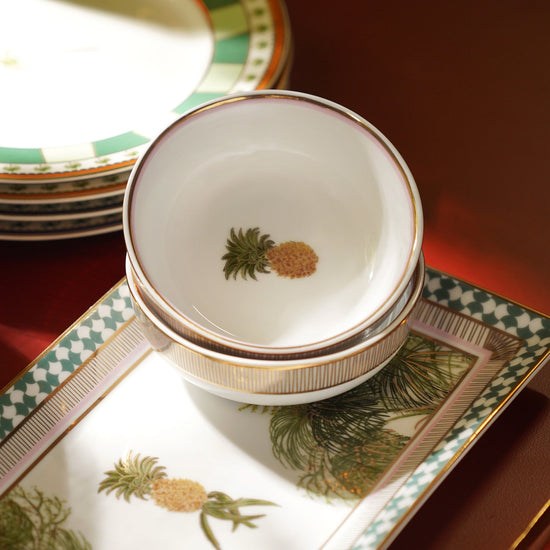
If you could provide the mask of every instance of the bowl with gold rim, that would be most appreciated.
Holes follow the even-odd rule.
[[[171,124],[155,138],[133,168],[124,197],[123,222],[128,259],[153,313],[189,341],[208,342],[238,353],[272,356],[317,355],[358,336],[390,312],[406,290],[420,260],[423,226],[421,201],[414,179],[404,160],[386,137],[364,118],[329,100],[297,92],[271,90],[232,95],[201,105]]]
[[[406,300],[401,300],[383,327],[372,332],[366,331],[338,346],[328,348],[323,355],[300,357],[248,357],[241,355],[232,355],[192,342],[168,326],[144,301],[136,275],[128,261],[126,265],[128,286],[136,317],[146,337],[155,351],[178,370],[184,379],[213,394],[239,402],[262,405],[289,405],[322,400],[347,391],[369,379],[381,370],[397,353],[409,335],[414,312],[421,299],[425,275],[424,260],[422,254],[409,283],[410,290]]]

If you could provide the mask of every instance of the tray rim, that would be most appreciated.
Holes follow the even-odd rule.
[[[384,536],[377,548],[388,545],[431,494],[454,468],[468,451],[529,382],[550,357],[550,347],[545,341],[543,346],[540,342],[537,350],[545,350],[537,355],[530,353],[528,366],[510,386],[511,390],[506,395],[479,424],[468,439],[455,449],[451,458],[435,476],[424,488],[412,504]],[[91,316],[103,302],[123,287],[126,281],[122,278],[86,311],[36,358],[8,384],[0,390],[0,398],[6,392],[69,334],[85,320]],[[428,266],[427,271],[432,273],[432,278],[447,277],[465,285],[473,290],[477,289],[487,293],[491,297],[496,297],[508,304],[517,306],[534,316],[549,321],[550,317],[544,314],[540,314],[531,308],[526,307],[472,284]],[[502,331],[499,327],[486,323],[481,319],[440,303],[436,300],[425,299],[429,302],[434,303],[453,312],[487,325],[493,329]],[[518,347],[511,360],[518,358],[524,353],[529,353],[525,341]],[[353,548],[359,549],[368,548],[361,539],[365,535],[366,530],[357,541]],[[456,423],[462,421],[462,416],[453,425],[445,437],[455,430]],[[497,376],[507,368],[508,361],[502,365]],[[472,404],[483,395],[486,390],[483,390],[472,402]],[[513,334],[516,339],[523,340],[520,336]],[[9,438],[9,433],[1,439]],[[507,334],[511,335],[510,331],[503,330]],[[372,524],[367,524],[366,529]],[[16,425],[12,430],[16,430]]]

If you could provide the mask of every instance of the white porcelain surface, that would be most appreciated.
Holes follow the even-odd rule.
[[[126,259],[126,272],[131,280],[133,285],[146,305],[159,320],[181,337],[199,346],[223,354],[240,357],[248,357],[256,359],[283,360],[308,358],[329,354],[355,346],[364,342],[386,329],[404,310],[415,291],[417,292],[420,284],[419,278],[423,278],[425,267],[424,258],[421,253],[417,269],[411,278],[405,290],[390,311],[383,316],[377,321],[358,334],[334,345],[316,348],[306,352],[289,354],[285,353],[259,353],[225,345],[219,343],[203,337],[180,323],[158,307],[153,297],[149,295],[146,287],[133,269],[128,257]]]
[[[125,199],[124,220],[126,241],[132,266],[165,311],[207,338],[249,351],[300,352],[334,344],[360,332],[386,314],[407,286],[419,259],[423,229],[420,199],[413,178],[398,152],[379,131],[359,116],[331,102],[303,94],[272,91],[236,96],[192,113],[169,127],[134,167]],[[319,258],[315,274],[293,280],[270,273],[257,275],[258,280],[224,277],[222,258],[231,229],[256,227],[278,244],[288,241],[301,241],[311,247]]]
[[[407,303],[400,313],[384,330],[344,348],[321,356],[306,357],[298,359],[256,359],[224,354],[195,344],[178,335],[161,321],[144,302],[133,278],[131,270],[127,272],[127,282],[135,313],[142,326],[145,335],[154,349],[175,365],[185,379],[210,392],[228,399],[263,405],[285,405],[310,402],[340,394],[363,382],[378,372],[397,352],[409,334],[410,329],[409,322],[416,306],[420,300],[425,276],[423,260],[417,267],[414,289]]]
[[[156,105],[176,105],[181,97],[191,93],[212,56],[213,42],[209,36],[208,23],[198,4],[188,1],[170,9],[169,2],[160,2],[157,16],[153,17],[153,5],[146,6],[151,12],[149,20],[115,2],[106,9],[74,3],[30,0],[17,0],[8,13],[15,21],[26,20],[27,34],[17,25],[4,25],[2,41],[13,58],[20,70],[9,72],[11,86],[4,91],[6,104],[20,104],[22,92],[28,96],[29,125],[21,125],[20,110],[2,110],[4,124],[1,136],[8,136],[13,147],[56,147],[119,134],[136,125],[136,112],[141,122],[149,113],[148,97],[158,97]],[[184,57],[186,70],[192,77],[178,70],[182,63],[182,55],[192,49],[195,55]],[[40,87],[41,101],[36,102],[36,84],[40,81],[48,81],[51,85]],[[50,78],[53,70],[61,76],[71,74],[71,86],[64,80]],[[59,113],[74,113],[79,115],[59,117]],[[89,78],[103,72],[103,79]],[[85,109],[81,108],[83,100],[89,99]],[[4,61],[5,72],[12,67]],[[40,56],[36,51],[40,42]]]
[[[91,171],[102,172],[133,161],[158,132],[191,106],[231,92],[274,87],[289,54],[290,30],[283,4],[266,0],[213,3],[191,0],[142,0],[138,3],[119,0],[72,2],[57,0],[18,0],[14,2],[0,2],[0,16],[4,23],[0,37],[0,81],[3,91],[0,107],[0,143],[3,148],[0,155],[0,178],[9,183],[21,174],[32,175],[23,181],[55,178],[61,173],[74,177]]]

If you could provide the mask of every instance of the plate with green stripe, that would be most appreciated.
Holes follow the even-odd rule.
[[[204,102],[230,93],[268,88],[278,81],[290,51],[290,31],[285,6],[278,0],[139,0],[129,3],[122,0],[19,0],[0,5],[0,18],[12,24],[4,25],[0,43],[0,82],[4,91],[0,108],[0,182],[42,183],[46,180],[88,177],[132,167],[139,154],[164,127],[190,109]]]

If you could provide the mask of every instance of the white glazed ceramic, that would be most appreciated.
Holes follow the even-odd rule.
[[[389,362],[403,344],[410,331],[409,322],[421,297],[425,274],[424,260],[421,256],[414,275],[415,285],[407,303],[396,318],[383,330],[339,351],[316,357],[284,360],[256,359],[226,355],[197,345],[180,336],[164,324],[144,302],[133,278],[131,269],[127,274],[127,281],[136,316],[153,348],[178,368],[184,378],[205,390],[225,398],[237,401],[263,405],[288,405],[322,400],[351,389],[374,375]]]
[[[274,87],[282,75],[291,45],[290,25],[284,4],[276,0],[227,0],[223,2],[204,2],[200,0],[160,0],[89,2],[69,2],[46,0],[18,0],[14,2],[0,2],[0,17],[4,23],[0,37],[0,81],[4,84],[0,109],[0,182],[23,181],[28,187],[64,175],[74,180],[91,173],[100,174],[119,168],[130,168],[158,131],[190,108],[209,99],[233,92]]]
[[[156,317],[169,328],[184,339],[204,348],[227,355],[258,359],[281,360],[299,359],[331,354],[359,344],[374,336],[388,327],[402,312],[418,284],[419,272],[423,271],[425,265],[423,255],[421,255],[418,268],[411,278],[405,290],[392,308],[377,321],[358,334],[331,346],[315,348],[309,351],[298,353],[271,353],[265,354],[247,351],[228,345],[223,345],[215,341],[205,338],[184,326],[175,319],[156,306],[154,298],[149,295],[146,287],[133,269],[128,257],[126,259],[125,269],[146,307],[150,309]]]
[[[29,203],[49,200],[84,197],[88,196],[93,197],[99,194],[118,192],[122,194],[131,171],[130,166],[125,168],[102,173],[101,175],[87,174],[74,177],[62,175],[56,178],[52,177],[42,180],[32,180],[26,181],[21,179],[5,182],[0,181],[0,198],[1,202],[20,199]]]
[[[380,132],[360,116],[333,102],[306,94],[270,90],[229,96],[191,111],[161,133],[134,167],[126,192],[123,213],[125,237],[131,265],[159,309],[196,334],[220,344],[255,353],[302,353],[336,344],[365,330],[388,312],[406,289],[420,257],[423,223],[420,198],[412,175],[398,152]],[[234,273],[224,278],[226,243],[232,228],[246,241],[254,227],[275,245],[295,240],[309,246],[319,258],[312,276],[292,279],[272,273],[255,273],[257,280]]]

